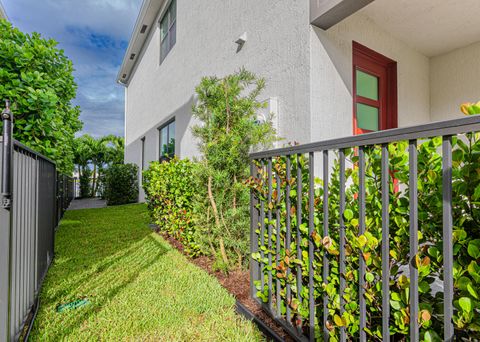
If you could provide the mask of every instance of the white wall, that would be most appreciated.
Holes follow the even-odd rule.
[[[429,59],[392,36],[383,30],[367,17],[360,12],[348,18],[326,31],[312,27],[311,32],[311,82],[312,140],[322,140],[337,137],[351,135],[353,130],[352,123],[352,41],[356,41],[392,59],[397,61],[398,89],[398,121],[399,127],[425,123],[430,121]]]
[[[267,79],[267,88],[260,98],[279,97],[280,134],[291,140],[296,139],[304,142],[308,140],[309,123],[306,116],[309,111],[308,55],[309,25],[305,24],[308,19],[308,3],[301,1],[282,0],[275,3],[268,2],[224,0],[213,0],[206,2],[195,2],[177,1],[177,43],[163,63],[159,66],[159,29],[155,30],[128,87],[127,97],[126,144],[130,144],[144,135],[147,130],[168,119],[175,112],[191,105],[194,88],[202,76],[213,75],[221,76],[235,71],[243,66]],[[190,131],[185,130],[185,140],[189,144],[181,144],[182,155],[186,156],[196,153],[191,144]],[[234,42],[243,32],[247,32],[248,40],[241,51],[237,53],[237,46]]]
[[[191,109],[195,87],[203,76],[215,75],[220,76],[236,71],[243,66],[249,70],[266,79],[267,86],[260,98],[278,97],[279,134],[288,141],[310,142],[309,97],[309,48],[308,1],[298,0],[261,1],[251,0],[211,0],[207,1],[177,1],[177,43],[161,65],[159,65],[160,44],[158,26],[150,36],[149,42],[131,79],[126,94],[126,161],[139,163],[140,157],[140,139],[146,135],[146,148],[145,153],[147,161],[158,159],[158,136],[157,127],[172,117],[176,117],[176,150],[182,158],[197,155],[197,147],[190,130],[192,124]],[[247,32],[248,40],[238,53],[235,41],[243,32]]]
[[[462,103],[480,101],[480,42],[461,48],[443,55],[431,58],[431,74],[430,78],[431,94],[431,118],[434,121],[464,117],[459,108]]]

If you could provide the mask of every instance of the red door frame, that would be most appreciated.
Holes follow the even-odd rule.
[[[353,88],[353,134],[356,135],[369,132],[370,131],[358,128],[356,116],[356,104],[361,103],[379,108],[379,130],[389,129],[398,127],[398,122],[397,109],[398,105],[397,94],[397,62],[354,41],[353,42],[353,66],[352,70]],[[368,73],[377,76],[379,80],[379,96],[377,101],[359,96],[357,96],[356,81],[356,70],[358,69]]]

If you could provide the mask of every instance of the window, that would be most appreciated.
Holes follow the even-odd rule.
[[[370,49],[353,41],[353,98],[354,106],[353,110],[354,134],[360,134],[375,131],[383,130],[397,127],[397,77],[396,62]]]
[[[176,43],[176,0],[172,0],[167,9],[160,22],[160,40],[161,44],[160,59],[161,64],[170,51]]]
[[[159,142],[160,140],[159,158],[160,160],[169,159],[175,155],[175,121],[173,120],[159,128],[159,135],[160,133]]]
[[[141,138],[141,170],[143,171],[145,167],[145,137]]]

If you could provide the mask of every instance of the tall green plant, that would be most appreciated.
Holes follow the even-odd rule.
[[[248,250],[248,222],[249,218],[248,207],[248,191],[243,183],[248,178],[249,159],[248,154],[255,147],[269,145],[276,137],[270,122],[257,122],[257,112],[265,106],[257,99],[265,85],[266,81],[243,69],[238,72],[223,78],[205,77],[196,88],[198,102],[193,108],[193,115],[201,123],[193,128],[193,134],[199,141],[199,146],[202,156],[196,174],[198,192],[195,205],[195,219],[199,227],[198,238],[206,249],[212,251],[222,265],[227,268],[235,264],[242,266]]]
[[[72,63],[65,55],[63,51],[57,48],[57,41],[43,39],[38,33],[26,34],[15,28],[8,22],[0,19],[0,99],[10,99],[15,117],[14,136],[19,141],[56,161],[59,170],[70,174],[73,170],[73,146],[74,134],[81,129],[82,124],[79,118],[80,108],[72,105],[71,101],[75,98],[77,86],[74,81]]]

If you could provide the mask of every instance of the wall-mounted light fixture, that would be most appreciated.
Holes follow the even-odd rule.
[[[143,25],[140,31],[141,34],[145,33],[148,26],[147,25]]]
[[[134,59],[136,54],[132,53],[130,56],[130,60],[133,60]]]
[[[247,39],[247,32],[245,32],[240,36],[239,36],[235,42],[238,46],[237,47],[237,52],[239,52],[242,48],[245,43],[246,43]]]

